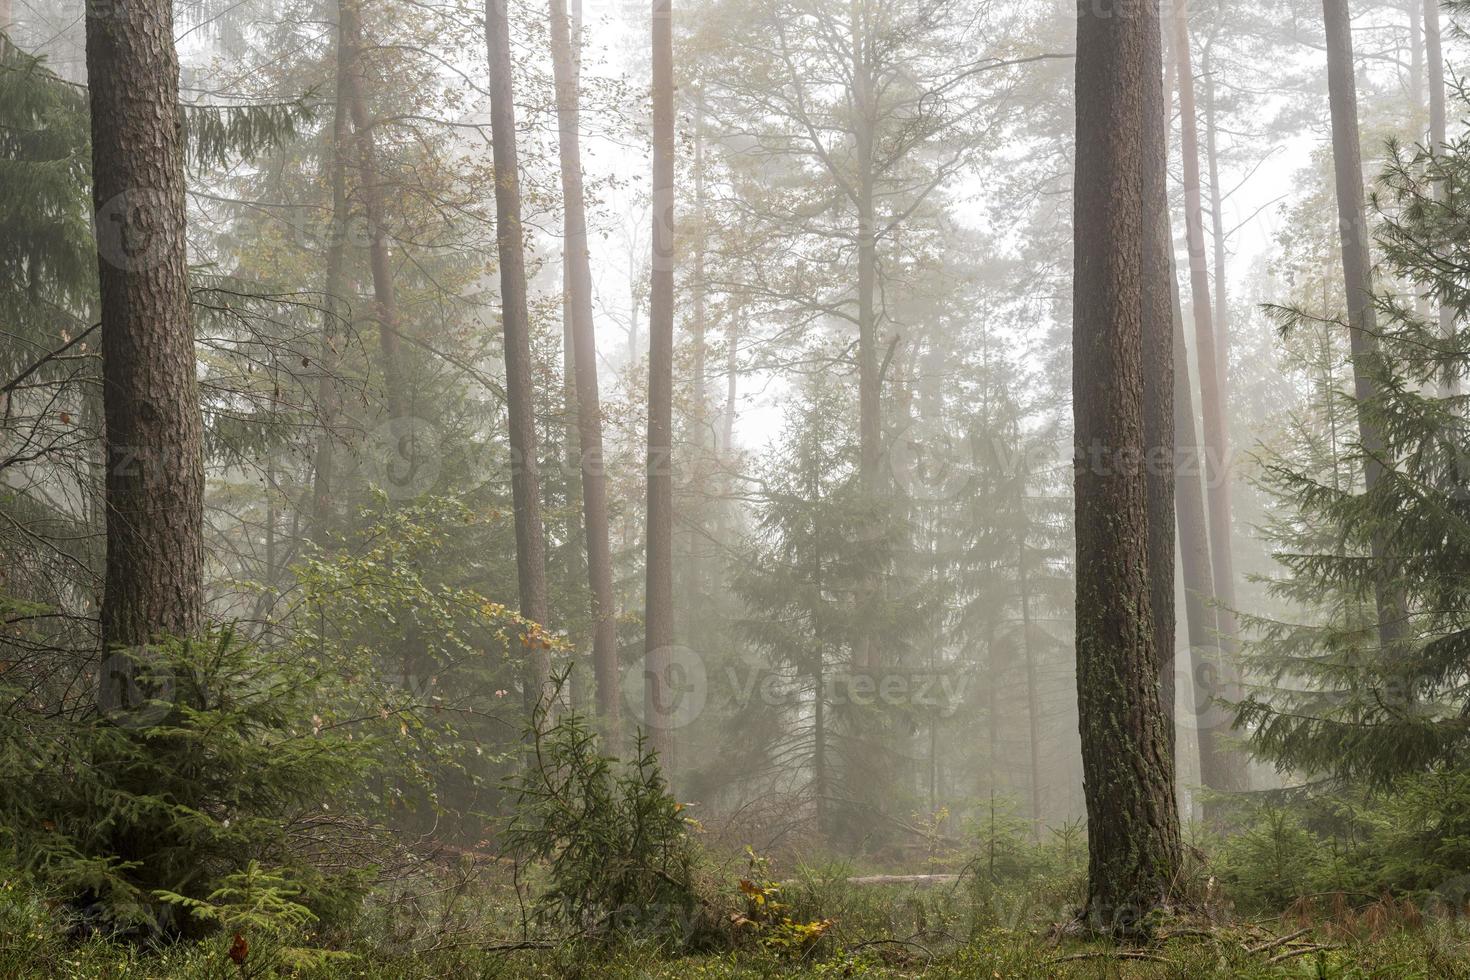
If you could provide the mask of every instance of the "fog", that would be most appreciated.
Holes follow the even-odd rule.
[[[488,0],[0,0],[0,318],[4,360],[0,466],[0,869],[67,914],[56,942],[213,943],[247,976],[326,951],[381,961],[387,976],[498,969],[444,950],[507,950],[506,969],[571,974],[566,947],[647,940],[629,976],[691,951],[759,949],[816,963],[965,970],[979,934],[1163,943],[1159,915],[1235,930],[1231,954],[1320,963],[1426,915],[1463,913],[1467,592],[1465,143],[1462,2],[853,0],[550,0],[549,6]],[[1283,914],[1314,932],[1298,942],[1258,931]]]

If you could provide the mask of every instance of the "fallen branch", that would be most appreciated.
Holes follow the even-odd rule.
[[[1267,942],[1254,947],[1246,947],[1246,953],[1254,955],[1270,951],[1298,939],[1310,932],[1311,928],[1303,928],[1294,933],[1273,939]]]
[[[1270,958],[1266,961],[1267,965],[1274,965],[1306,953],[1325,951],[1340,948],[1336,946],[1313,944],[1285,951]]]

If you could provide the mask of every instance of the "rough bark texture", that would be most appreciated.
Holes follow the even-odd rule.
[[[509,33],[505,0],[486,0],[486,18],[499,263],[509,425],[518,584],[521,615],[541,625],[547,624],[547,598],[544,537],[540,511],[540,486],[531,361],[514,99]],[[529,655],[527,695],[533,699],[545,690],[549,674],[548,652],[533,644]]]
[[[1239,630],[1236,613],[1238,607],[1233,562],[1233,511],[1222,338],[1217,335],[1204,230],[1203,192],[1200,162],[1201,152],[1186,3],[1176,0],[1173,9],[1173,45],[1180,99],[1180,124],[1191,295],[1204,437],[1204,470],[1211,569],[1221,661],[1220,689],[1210,692],[1212,696],[1238,699]],[[1218,759],[1233,770],[1216,789],[1243,788],[1245,780],[1244,760],[1221,754]]]
[[[579,93],[573,35],[564,0],[550,0],[550,24],[554,82],[556,87],[561,177],[564,202],[564,256],[575,384],[579,459],[586,552],[593,623],[592,659],[596,683],[596,712],[612,744],[617,744],[620,716],[618,692],[616,626],[606,482],[589,249],[579,134]]]
[[[1147,33],[1143,64],[1152,67],[1158,77],[1145,87],[1143,147],[1145,152],[1142,191],[1142,268],[1140,317],[1143,389],[1143,417],[1146,460],[1150,589],[1157,655],[1160,663],[1160,701],[1171,719],[1175,703],[1174,664],[1176,641],[1175,562],[1176,552],[1174,474],[1174,359],[1172,239],[1168,214],[1166,110],[1162,77],[1162,36],[1157,27]],[[1174,724],[1165,727],[1171,760],[1174,753]]]
[[[187,269],[185,180],[178,100],[178,65],[169,0],[136,0],[87,12],[86,26],[95,203],[97,210],[106,454],[107,556],[101,623],[104,649],[143,644],[160,635],[188,636],[202,624],[202,504],[204,483],[201,421]]]
[[[1365,455],[1364,473],[1366,486],[1371,491],[1386,474],[1386,440],[1367,414],[1366,405],[1377,395],[1373,372],[1379,360],[1378,325],[1372,296],[1371,261],[1363,179],[1351,22],[1346,0],[1324,0],[1330,106],[1332,119],[1334,166],[1345,289],[1348,309],[1360,442]],[[1378,572],[1375,590],[1381,647],[1392,652],[1402,632],[1403,600],[1390,585],[1391,573],[1386,569],[1387,541],[1382,533],[1373,540],[1372,553]]]
[[[666,774],[676,769],[669,718],[676,693],[668,689],[674,633],[672,590],[672,424],[675,237],[674,192],[675,128],[671,0],[653,0],[651,24],[653,127],[652,202],[653,211],[650,310],[649,410],[648,414],[645,653],[645,720],[653,748],[659,752]]]
[[[1089,887],[1084,919],[1094,928],[1113,933],[1130,933],[1150,910],[1167,905],[1182,855],[1167,715],[1162,707],[1149,566],[1149,487],[1145,471],[1143,319],[1145,276],[1156,274],[1144,260],[1146,217],[1155,205],[1145,205],[1146,176],[1163,131],[1147,118],[1162,102],[1151,90],[1162,85],[1156,11],[1140,0],[1115,4],[1105,11],[1085,0],[1079,3],[1077,59],[1077,155],[1075,181],[1074,402],[1076,447],[1077,621],[1077,679],[1089,836]]]

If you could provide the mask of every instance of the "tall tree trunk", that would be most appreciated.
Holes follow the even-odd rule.
[[[544,626],[548,616],[544,537],[540,509],[540,484],[521,207],[512,68],[506,0],[486,0],[486,20],[498,246],[516,546],[517,569],[521,615]],[[550,671],[547,651],[535,641],[531,644],[526,696],[532,704],[545,693]]]
[[[1221,348],[1216,332],[1204,231],[1199,135],[1186,3],[1175,0],[1173,23],[1180,101],[1181,135],[1191,293],[1204,434],[1206,496],[1213,581],[1218,606],[1216,614],[1227,681],[1232,687],[1226,696],[1233,696],[1239,661],[1238,603],[1233,564],[1232,495],[1229,439]]]
[[[1146,452],[1148,563],[1156,651],[1159,663],[1160,701],[1171,722],[1164,730],[1169,758],[1174,759],[1174,661],[1176,644],[1175,559],[1176,555],[1174,391],[1173,268],[1167,180],[1167,108],[1164,100],[1162,35],[1156,16],[1143,53],[1144,65],[1155,74],[1144,87],[1142,198],[1142,275],[1140,300],[1144,443]],[[1156,0],[1149,0],[1150,10],[1157,10]]]
[[[676,694],[670,689],[674,638],[672,564],[672,412],[675,243],[674,182],[675,126],[671,0],[653,0],[651,24],[652,101],[653,105],[652,226],[647,483],[645,658],[645,713],[652,744],[671,779],[676,768],[671,723]]]
[[[106,454],[107,555],[101,626],[104,650],[142,645],[162,635],[188,636],[199,631],[203,620],[203,434],[188,284],[184,158],[178,104],[179,66],[173,40],[172,8],[168,0],[138,0],[86,14],[86,47],[92,127],[93,192],[97,215]],[[104,676],[103,698],[123,696],[128,674],[124,664],[118,676]]]
[[[1438,0],[1408,0],[1407,5],[1408,9],[1410,41],[1410,76],[1409,87],[1413,118],[1417,127],[1424,107],[1425,85],[1425,63],[1424,8],[1428,5],[1437,5]]]
[[[1182,853],[1167,716],[1160,699],[1160,660],[1154,623],[1149,556],[1149,481],[1145,472],[1144,308],[1158,286],[1143,280],[1158,273],[1145,253],[1158,203],[1145,203],[1145,190],[1157,184],[1147,173],[1159,158],[1162,71],[1158,19],[1150,4],[1132,2],[1103,10],[1085,1],[1078,6],[1076,168],[1075,172],[1074,399],[1076,449],[1077,623],[1077,682],[1089,835],[1089,886],[1084,921],[1094,929],[1119,934],[1142,930],[1141,916],[1169,904]]]
[[[1226,268],[1212,73],[1206,69],[1206,152],[1209,164],[1214,244],[1216,302],[1212,306],[1204,243],[1199,135],[1186,5],[1176,2],[1172,17],[1175,78],[1179,88],[1187,238],[1198,363],[1205,441],[1199,443],[1177,280],[1171,272],[1176,337],[1182,356],[1175,357],[1176,393],[1176,424],[1185,436],[1190,471],[1176,487],[1176,502],[1183,509],[1179,522],[1187,594],[1186,601],[1193,685],[1194,721],[1199,746],[1201,781],[1210,790],[1225,792],[1247,789],[1245,757],[1223,750],[1215,719],[1219,714],[1217,700],[1240,698],[1237,602],[1234,579],[1228,432],[1225,408],[1228,368]]]
[[[1221,184],[1215,83],[1210,46],[1206,46],[1202,63],[1205,88],[1204,118],[1205,122],[1205,148],[1209,178],[1214,280],[1214,330],[1216,342],[1216,363],[1222,400],[1228,399],[1228,393],[1231,389],[1229,356],[1230,342],[1230,324],[1227,275],[1228,269],[1227,246],[1223,212],[1223,189]]]
[[[335,469],[334,424],[340,409],[340,397],[335,381],[338,362],[338,338],[349,314],[342,299],[346,290],[345,256],[349,208],[346,179],[346,160],[350,135],[348,100],[349,79],[355,70],[351,63],[354,48],[344,29],[345,25],[339,9],[337,29],[335,81],[336,89],[329,164],[329,181],[332,192],[332,214],[327,243],[323,294],[323,317],[318,356],[318,411],[322,428],[315,449],[313,483],[312,538],[320,548],[328,543],[332,522],[332,498]]]
[[[1371,259],[1366,215],[1351,23],[1347,0],[1324,0],[1324,21],[1326,29],[1329,93],[1333,135],[1333,152],[1345,290],[1348,309],[1360,442],[1365,455],[1364,474],[1366,488],[1371,492],[1387,473],[1387,441],[1370,417],[1367,405],[1376,395],[1375,371],[1379,368],[1378,324],[1372,294]],[[1380,641],[1386,654],[1393,659],[1402,631],[1404,600],[1390,584],[1387,536],[1381,533],[1374,537],[1371,550],[1377,572],[1375,590]]]
[[[579,134],[579,91],[574,39],[567,17],[565,0],[550,0],[551,56],[557,95],[561,176],[565,213],[565,258],[576,392],[576,405],[584,524],[593,627],[592,655],[596,689],[596,712],[611,745],[619,745],[620,704],[618,694],[616,627],[606,481],[589,248]]]
[[[1429,144],[1437,153],[1446,145],[1447,133],[1446,85],[1443,55],[1440,10],[1440,0],[1424,0],[1424,28],[1430,113]],[[1455,313],[1448,305],[1442,303],[1437,314],[1441,335],[1447,339],[1453,339],[1455,331]],[[1458,393],[1458,380],[1450,377],[1443,380],[1440,386],[1442,396],[1451,396]],[[1436,200],[1444,197],[1443,183],[1435,183],[1434,193]]]
[[[729,325],[726,330],[726,382],[725,405],[722,417],[722,450],[727,456],[733,453],[733,436],[737,412],[739,369],[739,347],[742,310],[738,305],[731,311]]]
[[[1041,801],[1040,712],[1037,655],[1034,640],[1029,573],[1029,553],[1025,530],[1023,529],[1018,560],[1018,588],[1021,608],[1023,651],[1026,671],[1031,814],[1034,836],[1039,840],[1042,830],[1043,813]]]
[[[1430,118],[1429,138],[1432,147],[1438,150],[1445,144],[1447,129],[1446,90],[1442,43],[1440,0],[1423,0],[1423,19]]]
[[[383,180],[375,143],[374,122],[369,113],[366,94],[366,71],[363,56],[363,34],[361,16],[361,0],[339,0],[340,36],[346,45],[348,63],[352,69],[346,76],[346,92],[356,140],[357,155],[361,172],[359,190],[369,234],[369,255],[383,372],[384,404],[390,419],[405,419],[407,414],[395,289],[389,252]]]
[[[1177,518],[1191,668],[1193,709],[1190,719],[1197,735],[1201,784],[1212,791],[1223,792],[1245,790],[1243,765],[1237,754],[1227,753],[1220,743],[1222,712],[1214,699],[1230,695],[1222,681],[1216,607],[1212,605],[1214,592],[1202,479],[1204,468],[1198,437],[1183,319],[1176,291],[1175,380],[1175,420],[1180,466],[1176,474]],[[1214,818],[1213,808],[1207,806],[1207,817]]]

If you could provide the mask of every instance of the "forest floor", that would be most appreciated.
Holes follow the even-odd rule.
[[[176,978],[196,980],[278,976],[380,980],[403,978],[473,978],[599,980],[722,980],[740,978],[866,977],[923,980],[957,980],[975,978],[1224,978],[1470,978],[1470,950],[1463,932],[1429,929],[1362,941],[1322,942],[1320,937],[1303,939],[1328,948],[1301,953],[1289,946],[1253,953],[1228,936],[1178,938],[1133,951],[1100,944],[1051,943],[1011,934],[989,934],[943,954],[911,946],[880,945],[826,952],[819,957],[785,956],[757,950],[701,956],[671,956],[648,950],[567,948],[557,951],[496,952],[471,947],[405,955],[362,949],[351,956],[311,965],[270,964],[268,950],[254,968],[239,968],[228,959],[224,945],[209,942],[149,952],[98,942],[21,957],[14,937],[0,938],[0,976],[23,978]]]
[[[117,943],[98,936],[83,937],[53,902],[7,883],[0,890],[0,978],[239,980],[273,977],[380,980],[458,978],[521,980],[734,980],[740,978],[858,977],[927,980],[1022,978],[1409,978],[1470,980],[1470,921],[1426,916],[1407,903],[1382,902],[1314,917],[1306,914],[1221,925],[1179,922],[1162,925],[1154,942],[1132,948],[1058,937],[1051,922],[1057,891],[1044,889],[977,895],[973,884],[926,888],[897,885],[853,887],[846,878],[830,875],[789,883],[781,908],[795,923],[825,922],[814,942],[749,931],[711,935],[697,955],[668,937],[678,929],[652,930],[610,943],[550,941],[551,931],[521,931],[519,906],[500,885],[435,906],[421,894],[392,908],[374,899],[350,929],[312,936],[310,947],[252,930],[244,962],[232,961],[230,933],[162,946]]]

